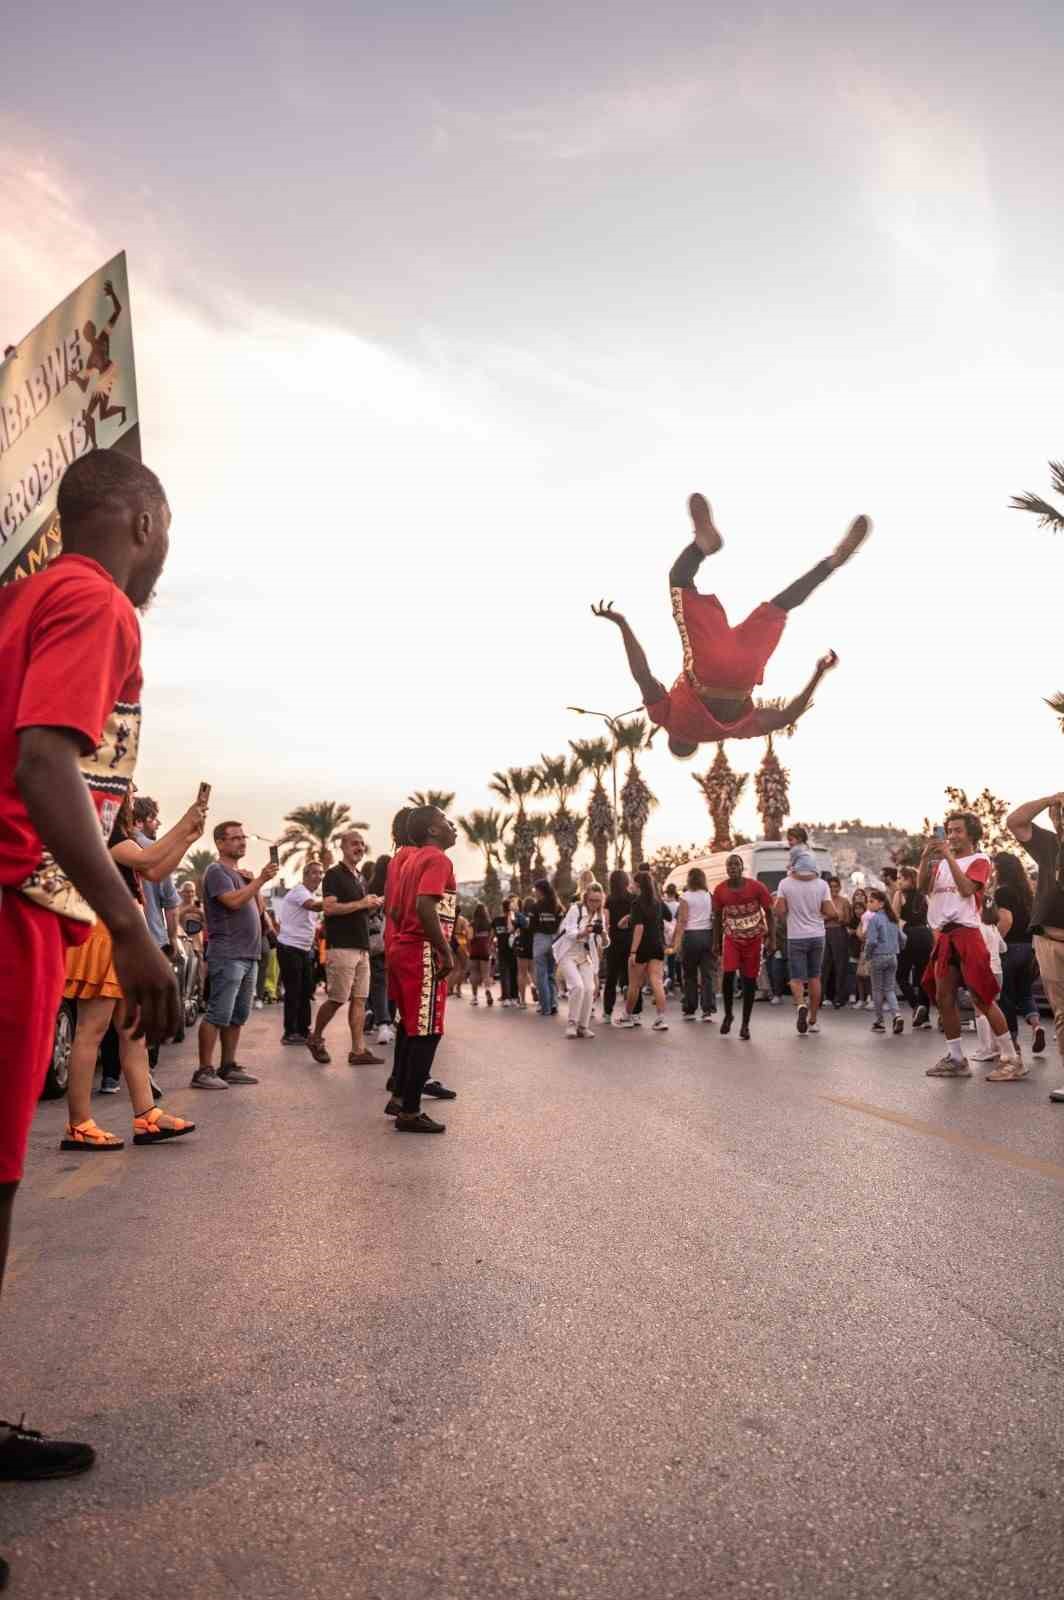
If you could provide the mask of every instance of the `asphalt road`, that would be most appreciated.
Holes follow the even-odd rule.
[[[828,1016],[820,1038],[797,1039],[789,1010],[757,1006],[752,1044],[676,1018],[668,1035],[600,1029],[594,1042],[566,1042],[556,1021],[456,1003],[437,1067],[460,1092],[441,1139],[400,1137],[383,1114],[383,1068],[348,1068],[336,1019],[331,1068],[280,1044],[276,1008],[253,1018],[242,1060],[263,1073],[260,1087],[207,1096],[186,1090],[192,1046],[166,1050],[159,1076],[201,1131],[165,1148],[75,1159],[57,1152],[62,1106],[41,1106],[18,1210],[13,1277],[5,1301],[0,1411],[98,1446],[98,1468],[67,1483],[0,1486],[0,1546],[12,1563],[15,1596],[438,1600],[469,1596],[634,1600],[707,1597],[1059,1597],[1062,1586],[1064,1112],[1044,1092],[1064,1076],[1052,1055],[1021,1085],[926,1080],[938,1035],[872,1036],[867,1015]],[[99,1101],[98,1120],[125,1131],[125,1099]]]

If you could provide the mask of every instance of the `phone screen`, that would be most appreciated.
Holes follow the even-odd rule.
[[[206,807],[209,803],[211,792],[211,784],[206,781],[201,781],[199,786],[197,803],[201,806]]]
[[[279,865],[279,847],[276,845],[270,845],[269,850],[269,859],[271,864],[275,865]]]

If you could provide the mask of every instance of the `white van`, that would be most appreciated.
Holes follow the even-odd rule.
[[[735,854],[743,860],[745,875],[765,884],[768,889],[774,892],[789,869],[789,847],[785,841],[761,840],[738,846],[734,850],[716,853],[693,859],[673,870],[666,879],[666,884],[674,884],[681,893],[685,887],[687,875],[691,868],[700,868],[705,873],[709,891],[726,878],[726,862],[729,856]],[[834,875],[834,864],[831,852],[825,847],[810,843],[809,847],[822,877]]]

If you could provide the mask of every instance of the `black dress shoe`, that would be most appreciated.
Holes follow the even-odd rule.
[[[749,1027],[745,1023],[740,1027],[739,1039],[749,1041],[751,1036]]]
[[[422,1093],[430,1097],[445,1100],[452,1100],[457,1098],[457,1093],[437,1080],[430,1080],[423,1086]]]
[[[414,1115],[401,1112],[395,1118],[394,1128],[398,1131],[408,1133],[422,1133],[441,1134],[446,1131],[445,1125],[437,1122],[430,1118],[423,1112]]]
[[[733,1017],[726,1013],[720,1025],[720,1033],[723,1035],[730,1033],[733,1022]]]
[[[39,1431],[26,1429],[21,1425],[0,1421],[0,1479],[11,1481],[27,1481],[72,1476],[88,1470],[95,1462],[95,1453],[90,1446],[81,1443],[47,1439]]]

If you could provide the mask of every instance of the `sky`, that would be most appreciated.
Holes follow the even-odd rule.
[[[369,824],[371,853],[387,848],[387,822],[412,788],[453,788],[459,813],[490,803],[489,776],[598,731],[568,704],[622,713],[638,703],[617,634],[588,610],[604,594],[628,615],[659,677],[671,682],[680,664],[666,571],[689,536],[684,500],[696,488],[712,501],[726,546],[700,576],[736,621],[827,553],[858,511],[875,519],[861,554],[794,614],[765,679],[766,694],[795,694],[828,646],[842,658],[792,742],[783,745],[794,818],[920,823],[950,782],[1019,800],[1060,787],[1060,736],[1040,697],[1064,687],[1058,647],[1064,544],[1008,505],[1013,493],[1048,487],[1046,460],[1064,455],[1059,339],[1064,228],[1052,181],[1062,156],[1057,101],[1064,14],[1052,4],[739,4],[543,4],[513,10],[467,0],[373,7],[347,3],[79,7],[46,3],[6,17],[0,275],[4,341],[16,340],[119,248],[128,253],[144,459],[163,477],[173,508],[172,553],[145,626],[145,728],[138,782],[174,816],[210,778],[215,808],[270,838],[294,804],[343,799]],[[647,844],[703,842],[709,822],[692,774],[710,762],[675,763],[659,738],[642,765],[658,800]],[[730,743],[732,766],[753,772],[761,742]],[[750,798],[736,824],[757,832]]]

